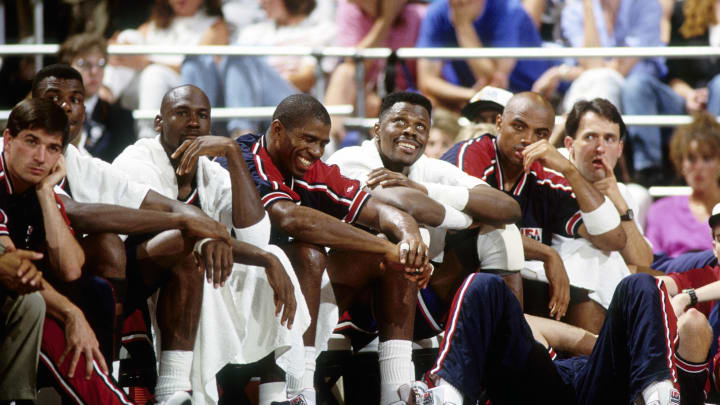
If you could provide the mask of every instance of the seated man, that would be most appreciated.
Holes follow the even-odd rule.
[[[0,242],[7,250],[28,249],[42,253],[38,266],[45,271],[46,278],[54,283],[68,282],[79,278],[85,257],[69,226],[62,202],[52,189],[66,173],[62,151],[68,140],[68,118],[61,109],[49,100],[31,99],[22,102],[12,110],[3,136],[5,146],[2,153],[0,178],[3,184],[0,188],[0,208],[2,215]],[[48,308],[44,326],[40,359],[42,368],[56,378],[61,392],[74,391],[80,384],[90,387],[79,395],[104,404],[128,404],[127,398],[112,380],[94,334],[81,310],[64,296],[57,292],[49,282],[36,276],[26,288],[38,288]],[[79,362],[84,372],[75,372]],[[26,363],[17,367],[36,367]]]
[[[576,299],[567,308],[569,297],[568,278],[560,255],[550,247],[552,236],[583,237],[599,249],[607,251],[625,248],[626,238],[617,210],[610,201],[582,176],[576,167],[547,142],[554,124],[554,110],[543,97],[535,93],[518,93],[511,98],[497,122],[499,137],[486,135],[456,144],[442,158],[456,165],[466,172],[482,179],[492,186],[511,194],[520,204],[523,216],[519,224],[526,260],[540,260],[550,285],[550,310],[559,320],[567,309],[569,323],[597,332],[601,324],[603,308],[587,298],[587,291],[573,290]],[[542,302],[537,311],[548,305]],[[593,321],[590,325],[583,324],[587,320]],[[528,286],[528,279],[523,285]]]
[[[160,133],[158,137],[141,139],[121,153],[112,165],[127,174],[130,179],[149,186],[165,196],[194,205],[232,230],[236,238],[232,240],[232,258],[209,256],[205,260],[233,260],[232,273],[207,273],[200,318],[201,325],[194,349],[192,367],[193,395],[197,403],[217,401],[216,375],[228,362],[244,364],[255,362],[276,351],[271,362],[302,375],[302,367],[290,367],[304,362],[302,335],[310,320],[297,280],[284,253],[275,246],[268,246],[270,225],[242,155],[239,145],[228,137],[210,136],[210,102],[200,88],[188,85],[171,89],[163,98],[160,113],[155,120],[155,129]],[[259,402],[266,405],[275,400],[284,401],[287,397],[282,383],[277,397],[267,398],[268,389],[261,384]],[[227,171],[205,156],[224,157],[229,165]],[[287,352],[294,344],[299,350]],[[300,358],[292,358],[293,353],[300,353]],[[293,327],[293,319],[300,321]],[[281,313],[279,321],[274,318]],[[295,307],[299,308],[296,318]]]
[[[330,116],[320,102],[308,95],[293,95],[282,101],[275,110],[270,130],[265,136],[249,135],[237,138],[272,224],[272,241],[281,245],[288,255],[297,274],[312,317],[312,323],[303,337],[307,352],[305,374],[300,382],[289,381],[290,389],[301,390],[306,400],[314,404],[313,376],[315,367],[316,349],[325,346],[331,330],[338,319],[320,319],[318,315],[322,274],[327,269],[340,309],[345,309],[361,289],[373,285],[376,313],[380,327],[380,350],[381,404],[404,403],[408,400],[398,392],[399,386],[413,382],[414,370],[411,362],[413,318],[418,277],[423,285],[430,273],[427,247],[422,241],[416,222],[407,214],[377,200],[362,190],[358,181],[341,176],[338,168],[319,161],[325,146],[329,142]],[[356,223],[383,233],[396,244],[351,225]],[[325,247],[333,249],[328,254]]]
[[[541,35],[523,8],[522,0],[480,0],[468,1],[440,0],[434,2],[429,6],[421,26],[416,47],[448,47],[467,48],[490,47],[541,47]],[[553,64],[545,60],[527,60],[474,58],[463,60],[422,59],[418,59],[418,87],[438,105],[458,112],[475,94],[478,90],[488,84],[515,92],[530,90],[534,82]]]
[[[373,197],[412,215],[418,223],[431,228],[430,255],[437,271],[419,297],[433,295],[432,299],[418,306],[431,312],[416,316],[416,320],[428,319],[429,330],[419,323],[415,327],[415,339],[426,338],[441,332],[444,326],[442,321],[457,287],[468,273],[478,270],[500,273],[522,303],[522,283],[519,272],[524,264],[520,234],[513,223],[520,219],[520,207],[513,198],[446,162],[424,156],[423,151],[427,143],[431,112],[431,105],[428,99],[417,93],[402,92],[391,94],[383,99],[379,120],[373,130],[373,139],[366,141],[360,146],[342,148],[328,159],[328,164],[337,164],[344,176],[358,179],[363,187],[369,188]],[[464,232],[459,235],[445,235],[447,230],[465,230],[474,224],[479,222],[484,228],[479,232]],[[471,243],[460,242],[461,236],[472,239]],[[433,308],[430,302],[439,303],[439,307]],[[464,249],[467,244],[472,245],[470,249]]]
[[[120,172],[101,160],[81,155],[70,143],[63,151],[68,172],[62,183],[68,215],[76,231],[89,234],[80,241],[88,259],[85,268],[88,272],[105,277],[114,284],[117,297],[131,309],[144,304],[145,299],[161,285],[165,287],[158,300],[158,326],[163,333],[160,374],[155,391],[158,402],[164,402],[176,393],[180,402],[190,388],[189,374],[202,297],[202,289],[197,287],[202,281],[192,249],[196,239],[209,238],[218,239],[205,244],[200,253],[205,264],[209,255],[231,255],[228,230],[195,207],[165,198],[145,186],[130,181]],[[33,82],[32,98],[51,99],[63,108],[69,118],[69,140],[79,136],[84,116],[84,89],[81,75],[71,67],[63,65],[51,65],[39,70]],[[171,229],[180,229],[184,235],[173,232],[161,234],[152,239],[130,243],[125,247],[117,234],[154,234]],[[215,260],[207,271],[229,274],[229,262]],[[83,300],[85,295],[80,292],[73,300]],[[106,356],[111,358],[112,349],[103,349]],[[182,314],[175,310],[179,306],[187,309]],[[125,273],[126,263],[130,273]]]
[[[428,383],[438,386],[424,393],[424,404],[463,404],[463,397],[476,400],[484,389],[493,404],[517,403],[578,404],[637,403],[665,405],[676,404],[702,404],[704,383],[698,384],[694,372],[683,369],[683,355],[706,356],[711,335],[706,321],[685,313],[678,319],[671,309],[671,302],[663,283],[646,274],[630,275],[619,284],[599,336],[595,337],[582,330],[565,328],[549,320],[529,317],[526,321],[519,306],[505,286],[495,275],[473,274],[466,279],[457,293],[437,362],[428,374]],[[544,346],[555,345],[564,350],[586,352],[588,344],[597,338],[589,355],[561,359],[549,353]],[[508,384],[507,381],[523,381],[523,385]]]
[[[38,394],[36,386],[40,345],[45,314],[45,303],[42,297],[37,291],[42,289],[42,274],[31,261],[42,259],[43,255],[36,252],[24,250],[10,250],[2,243],[0,251],[0,330],[2,334],[0,341],[0,404],[8,405],[14,402],[17,405],[32,404]],[[0,235],[9,235],[6,225],[0,225]]]

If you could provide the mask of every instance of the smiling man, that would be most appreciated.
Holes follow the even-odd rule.
[[[346,309],[361,289],[372,285],[380,330],[379,350],[381,383],[381,404],[406,403],[408,392],[399,393],[399,388],[414,381],[411,343],[418,278],[423,285],[429,276],[428,252],[413,218],[371,196],[362,189],[359,182],[342,176],[337,167],[327,165],[319,160],[329,140],[330,117],[323,105],[311,96],[300,94],[285,98],[276,108],[269,131],[265,136],[249,135],[237,138],[272,224],[272,241],[280,245],[287,253],[297,274],[313,320],[304,337],[306,348],[306,370],[302,381],[290,382],[290,389],[301,390],[304,399],[314,404],[313,380],[316,354],[326,346],[329,333],[338,319],[319,319],[320,289],[323,272],[327,268],[340,309]],[[393,242],[352,226],[356,224],[384,233]],[[333,249],[326,254],[326,247]]]
[[[437,269],[426,288],[420,292],[414,339],[428,338],[443,331],[445,317],[456,288],[467,274],[479,270],[502,274],[520,301],[522,301],[522,287],[519,271],[524,263],[521,238],[514,224],[520,217],[520,207],[513,198],[446,162],[423,155],[429,136],[431,105],[427,98],[417,93],[401,92],[391,94],[383,99],[378,123],[374,126],[372,139],[366,141],[360,146],[343,148],[329,157],[328,164],[337,164],[344,176],[358,179],[362,186],[372,190],[371,195],[379,200],[411,214],[417,222],[430,228],[430,256]],[[481,227],[466,232],[474,223]],[[446,235],[448,230],[463,231]]]
[[[625,246],[626,238],[617,210],[597,189],[584,178],[571,162],[566,159],[547,141],[553,129],[555,113],[549,102],[537,93],[525,92],[511,97],[497,123],[499,134],[497,138],[488,134],[457,144],[443,156],[443,160],[453,163],[466,172],[511,195],[521,204],[522,218],[518,225],[523,236],[523,245],[526,260],[539,260],[543,263],[544,273],[550,284],[550,314],[559,319],[568,310],[568,322],[594,332],[600,329],[604,312],[602,306],[587,298],[588,292],[574,290],[576,299],[568,309],[570,293],[568,277],[560,255],[549,246],[554,234],[572,238],[585,237],[601,250],[620,250]]]

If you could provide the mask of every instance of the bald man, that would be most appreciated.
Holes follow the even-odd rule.
[[[508,102],[503,113],[497,120],[498,138],[488,134],[456,144],[442,158],[456,165],[466,172],[513,196],[521,206],[522,218],[518,225],[523,236],[523,247],[526,260],[541,260],[550,286],[548,306],[552,317],[559,319],[568,314],[568,322],[597,333],[604,318],[604,308],[587,297],[588,291],[571,287],[560,255],[550,247],[552,236],[556,234],[567,237],[584,237],[599,249],[609,251],[620,250],[625,246],[626,236],[616,209],[597,189],[582,176],[574,165],[557,151],[548,141],[553,129],[555,113],[549,102],[537,93],[525,92],[513,96]],[[532,306],[534,299],[526,300],[526,306]],[[573,302],[568,306],[571,291]]]

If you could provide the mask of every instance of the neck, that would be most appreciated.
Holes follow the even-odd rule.
[[[282,26],[291,26],[296,25],[300,23],[305,20],[308,16],[306,15],[288,15],[285,19],[279,20],[276,21],[277,25]]]
[[[33,185],[26,182],[21,179],[22,178],[17,177],[15,173],[11,170],[6,170],[9,176],[12,183],[13,189],[14,194],[21,194],[28,190]]]
[[[716,203],[720,202],[720,187],[717,185],[708,189],[693,189],[690,198],[693,202],[699,203],[705,206],[709,213],[713,207]]]
[[[510,163],[505,159],[501,153],[497,153],[498,162],[502,170],[503,177],[502,182],[513,184],[519,179],[523,172],[523,167],[520,165],[514,165]],[[504,191],[505,185],[503,184],[499,186],[501,186]]]

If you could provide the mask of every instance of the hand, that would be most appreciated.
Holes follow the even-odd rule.
[[[285,324],[288,329],[291,329],[294,322],[297,304],[295,298],[293,285],[283,266],[274,254],[268,254],[269,262],[265,267],[265,271],[267,276],[268,281],[274,292],[274,300],[276,309],[275,314],[276,316],[282,312],[281,320],[281,324]]]
[[[415,269],[409,268],[405,268],[404,277],[409,280],[417,283],[419,289],[424,289],[429,283],[431,277],[434,271],[434,267],[431,262],[427,264],[420,268]],[[393,268],[397,267],[390,264],[384,261],[380,263],[380,268],[383,272],[389,267]]]
[[[42,274],[31,261],[42,259],[43,254],[26,250],[14,250],[0,255],[0,284],[7,289],[18,294],[25,294],[40,290],[42,289]]]
[[[560,172],[563,174],[574,167],[571,162],[567,159],[553,146],[545,139],[536,142],[524,148],[523,153],[524,158],[523,161],[524,171],[529,172],[532,164],[536,161],[539,161],[543,166]]]
[[[552,95],[557,89],[561,78],[560,71],[559,67],[552,67],[544,72],[535,82],[532,87],[532,91],[540,94],[549,99]]]
[[[701,111],[706,109],[709,95],[709,92],[707,88],[701,88],[697,89],[694,89],[688,93],[685,99],[686,103],[686,110],[690,113]]]
[[[417,275],[417,269],[421,268],[429,263],[429,250],[418,233],[417,235],[408,235],[396,245],[396,249],[389,251],[385,256],[383,260],[393,268],[399,267],[391,264],[399,264],[403,265],[405,273]]]
[[[226,226],[211,218],[203,213],[198,214],[183,214],[181,221],[181,230],[186,237],[198,239],[208,238],[221,240],[229,244],[232,242]]]
[[[400,186],[405,187],[414,188],[426,194],[427,194],[427,189],[422,185],[411,180],[401,173],[394,172],[385,168],[378,168],[373,170],[369,173],[367,182],[366,183],[369,188],[373,189],[379,185],[384,188],[387,187],[395,187]]]
[[[66,175],[65,162],[64,156],[60,155],[52,169],[51,169],[49,174],[38,183],[35,190],[52,190],[54,186],[58,184]]]
[[[496,87],[503,89],[507,89],[509,86],[509,81],[508,74],[498,71],[500,70],[495,70],[490,78],[490,85]]]
[[[204,135],[206,136],[200,136],[192,140],[186,140],[171,154],[171,159],[179,159],[176,171],[176,174],[181,176],[195,171],[197,161],[200,156],[227,157],[229,151],[239,147],[236,142],[227,137]]]
[[[560,257],[555,255],[544,262],[545,274],[549,282],[550,300],[549,302],[550,316],[559,321],[566,314],[570,298],[570,289],[569,280],[564,266]]]
[[[64,327],[66,344],[65,349],[58,361],[58,364],[62,365],[68,354],[72,354],[68,372],[68,377],[72,378],[81,354],[85,355],[85,378],[89,381],[93,372],[93,360],[95,360],[103,373],[108,375],[108,369],[104,357],[99,349],[99,344],[94,333],[82,313],[78,308],[73,308],[70,315],[66,321]]]
[[[686,309],[690,304],[691,300],[689,294],[681,292],[672,297],[671,301],[676,317],[680,317],[684,313]]]
[[[380,1],[380,16],[386,19],[388,23],[392,23],[398,16],[405,5],[407,4],[408,0],[396,0],[392,1]]]
[[[619,189],[617,185],[617,180],[612,169],[609,165],[604,157],[601,157],[601,162],[605,171],[605,176],[604,178],[593,183],[597,190],[601,192],[604,195],[610,197],[614,202],[613,197],[619,195]]]
[[[232,249],[230,245],[224,241],[218,240],[212,240],[205,243],[202,247],[202,251],[198,261],[201,268],[205,272],[207,281],[213,284],[214,288],[222,287],[232,271],[233,263],[233,258]]]
[[[471,24],[481,15],[485,8],[485,0],[449,0],[450,10],[450,20],[456,25]]]

